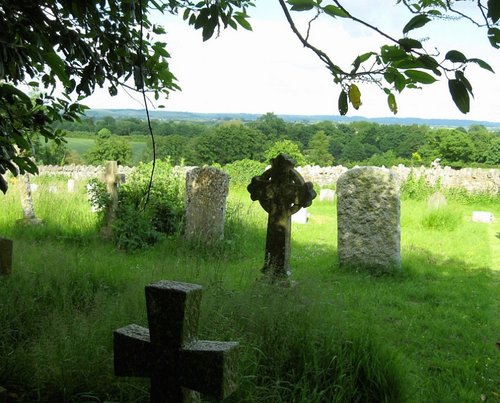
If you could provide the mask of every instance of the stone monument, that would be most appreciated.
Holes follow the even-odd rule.
[[[264,265],[261,271],[273,279],[283,280],[290,276],[290,267],[289,263],[290,253],[291,221],[291,216],[302,208],[309,207],[316,196],[312,182],[305,182],[301,175],[294,168],[295,161],[286,154],[280,154],[271,160],[271,167],[259,176],[255,176],[247,188],[253,201],[258,200],[263,209],[268,213],[268,221]]]
[[[226,203],[229,187],[229,178],[226,173],[213,167],[203,167],[201,168],[195,168],[187,172],[186,177],[186,202],[185,225],[185,237],[187,240],[205,243],[212,243],[222,240],[224,236],[224,229],[226,209]]]
[[[385,168],[369,167],[357,167],[346,172],[339,177],[337,184],[338,245],[339,262],[341,266],[373,269],[379,271],[393,271],[401,268],[400,241],[400,205],[399,184],[395,175]]]
[[[31,192],[31,187],[30,174],[26,173],[28,174],[18,176],[19,180],[21,201],[21,205],[23,214],[23,218],[17,221],[18,223],[28,225],[36,225],[41,224],[44,222],[37,218],[35,214]]]
[[[198,327],[199,312],[202,293],[202,287],[198,285],[167,281],[160,281],[147,286],[145,291],[148,316],[149,329],[133,324],[114,331],[114,367],[116,376],[135,376],[151,378],[151,386],[150,399],[151,403],[189,403],[198,401],[199,396],[198,392],[220,399],[225,398],[237,388],[237,342],[200,341],[196,339]]]

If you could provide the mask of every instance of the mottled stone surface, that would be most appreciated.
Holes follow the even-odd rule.
[[[187,240],[205,243],[212,243],[222,240],[224,236],[224,229],[226,209],[226,203],[229,187],[229,178],[226,173],[213,167],[194,168],[186,173],[186,198],[185,237]]]
[[[0,275],[10,274],[12,269],[13,244],[13,241],[5,238],[0,238]]]
[[[271,160],[271,168],[267,169],[262,175],[254,177],[247,188],[253,201],[258,201],[268,214],[268,221],[264,265],[261,271],[275,279],[286,279],[290,274],[290,267],[289,263],[290,255],[291,216],[303,208],[310,206],[316,195],[311,182],[305,182],[302,177],[294,168],[295,161],[285,154],[280,154]]]
[[[237,343],[233,342],[202,341],[196,340],[202,289],[199,285],[167,281],[160,281],[146,287],[146,299],[149,329],[134,324],[114,331],[114,357],[115,375],[120,376],[151,377],[151,394],[150,401],[154,403],[187,403],[199,401],[199,392],[220,399],[225,398],[237,388],[238,367],[237,352]]]
[[[18,220],[17,223],[27,225],[36,225],[41,224],[44,222],[36,217],[32,198],[31,191],[31,183],[29,173],[24,175],[19,175],[20,194],[21,200],[21,206],[23,215],[22,219]]]
[[[400,205],[399,184],[396,177],[388,169],[372,167],[358,167],[348,171],[340,177],[337,183],[338,235],[338,253],[341,266],[356,267],[387,271],[401,269],[400,240]]]

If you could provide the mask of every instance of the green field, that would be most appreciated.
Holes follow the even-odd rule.
[[[234,340],[240,343],[240,387],[228,402],[449,402],[500,401],[500,361],[499,357],[500,301],[500,224],[471,223],[472,210],[486,210],[500,216],[498,199],[450,200],[442,217],[431,217],[425,201],[402,200],[402,273],[392,276],[373,276],[366,272],[340,270],[336,254],[336,204],[315,201],[310,209],[310,222],[306,225],[293,224],[291,264],[296,287],[281,288],[259,281],[263,258],[266,218],[258,203],[251,203],[245,190],[231,188],[228,204],[225,241],[212,248],[197,248],[184,242],[181,236],[171,236],[148,250],[127,254],[99,237],[97,218],[87,203],[83,183],[73,195],[64,193],[65,182],[58,181],[59,193],[49,193],[45,182],[34,195],[35,209],[46,224],[39,227],[26,227],[14,224],[21,215],[16,183],[2,199],[0,235],[15,240],[13,274],[0,279],[0,386],[6,388],[12,402],[148,402],[148,381],[132,378],[118,378],[113,375],[112,330],[133,323],[147,326],[143,286],[160,279],[199,283],[204,289],[199,337],[208,340]]]
[[[94,145],[94,140],[91,136],[87,137],[74,137],[66,136],[67,146],[69,150],[73,150],[77,152],[82,155],[90,148]],[[125,137],[119,137],[128,140],[131,146],[132,150],[132,160],[134,165],[138,163],[141,159],[146,148],[147,137],[144,135],[144,141],[137,141],[137,136],[135,136],[134,140],[130,140]]]

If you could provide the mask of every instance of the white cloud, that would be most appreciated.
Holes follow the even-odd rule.
[[[169,18],[166,24],[168,49],[172,56],[170,64],[179,81],[182,92],[173,93],[165,103],[166,110],[200,112],[230,112],[294,114],[337,114],[337,100],[340,88],[334,85],[330,75],[319,59],[310,50],[303,48],[290,29],[283,16],[269,4],[270,13],[264,16],[261,10],[255,14],[260,17],[251,20],[254,32],[226,30],[218,38],[205,42],[201,41],[201,32],[195,30],[179,19]],[[499,121],[500,117],[500,104],[497,97],[500,92],[500,81],[497,76],[472,65],[468,70],[475,95],[469,114],[463,115],[457,110],[448,93],[447,79],[418,91],[406,90],[397,97],[399,108],[398,116],[409,116],[429,118],[461,118]],[[381,37],[364,28],[350,28],[344,24],[329,20],[316,22],[311,32],[311,40],[331,55],[334,61],[347,69],[356,55],[375,48],[384,43]],[[444,49],[460,49],[469,57],[480,57],[487,61],[500,73],[500,63],[498,52],[489,45],[485,33],[467,29],[465,23],[443,24],[432,22],[429,32]],[[349,114],[373,117],[390,115],[384,94],[374,86],[361,83],[363,105],[359,111],[350,111]],[[399,11],[393,14],[383,13],[377,16],[378,10],[389,5],[387,1],[375,3],[363,1],[358,7],[369,9],[368,18],[374,25],[387,26],[395,36],[409,18]],[[121,95],[110,100],[108,96],[97,94],[86,102],[95,108],[126,107],[139,108],[139,104],[125,95]],[[411,33],[416,36],[428,34],[419,30]],[[299,25],[304,28],[305,24],[302,20]]]

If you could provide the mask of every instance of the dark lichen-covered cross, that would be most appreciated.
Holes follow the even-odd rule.
[[[265,261],[262,270],[266,275],[270,275],[272,279],[286,279],[290,272],[289,262],[290,252],[291,216],[302,208],[309,207],[316,196],[312,182],[305,182],[301,175],[294,168],[295,161],[286,154],[280,154],[271,160],[271,168],[265,171],[262,175],[254,177],[247,188],[253,201],[257,200],[268,214],[268,221],[265,256]]]
[[[236,389],[237,367],[236,342],[217,342],[196,340],[202,289],[199,285],[167,281],[162,281],[146,286],[146,295],[149,329],[134,324],[114,331],[114,355],[115,375],[121,376],[151,377],[151,389],[150,402],[155,403],[187,403],[197,401],[199,397],[196,391],[222,400]]]

